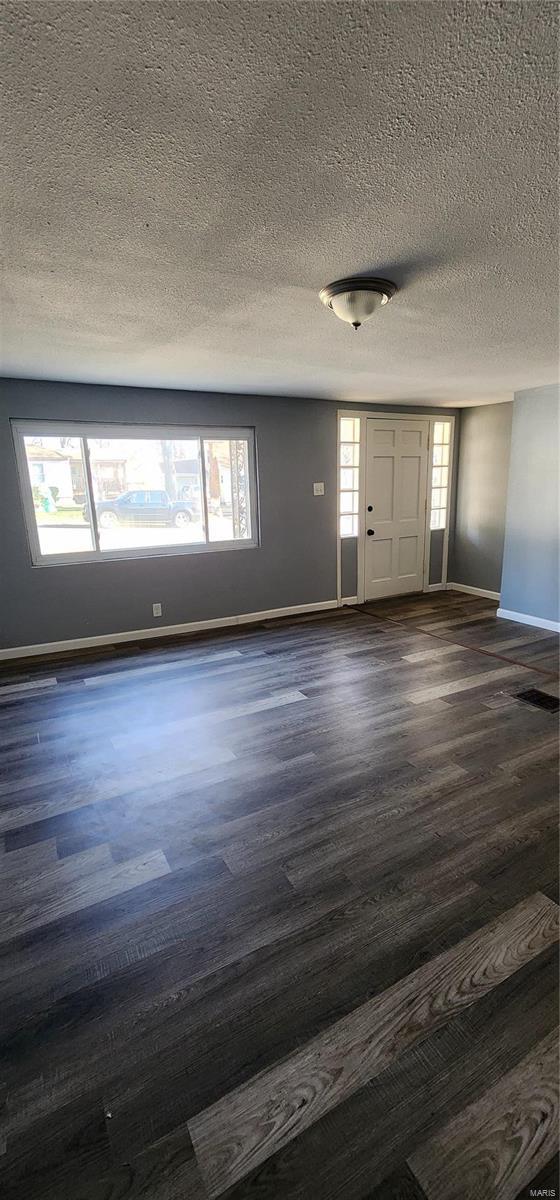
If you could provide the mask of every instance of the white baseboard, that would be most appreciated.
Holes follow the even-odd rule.
[[[157,627],[71,639],[62,641],[0,649],[0,660],[53,654],[71,650],[148,639],[198,632],[294,615],[337,608],[337,599],[328,601],[293,606],[208,620]]]
[[[350,597],[345,597],[341,598],[340,602],[340,606],[346,606],[357,605],[358,601],[357,596],[352,596]]]
[[[443,590],[446,590],[447,586],[445,583],[439,582],[440,583],[428,584],[424,587],[424,593],[430,593]]]
[[[497,611],[497,617],[523,624],[540,628],[554,632],[560,632],[560,622],[510,610],[499,608]]]
[[[499,601],[501,593],[466,585],[463,585],[458,583],[448,582],[446,586],[448,590],[453,590],[477,596]]]

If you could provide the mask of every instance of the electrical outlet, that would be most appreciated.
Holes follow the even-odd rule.
[[[155,617],[162,617],[162,603],[153,603],[152,608],[154,618]]]
[[[324,482],[315,482],[313,485],[313,492],[314,496],[323,496],[325,493],[325,487]]]

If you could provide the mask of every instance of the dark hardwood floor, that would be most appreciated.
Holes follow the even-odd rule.
[[[232,1200],[528,1200],[532,1194],[559,1195],[557,1157],[557,716],[517,698],[527,688],[558,695],[558,639],[540,630],[496,619],[494,604],[457,593],[436,593],[208,635],[9,663],[0,680],[0,1188],[2,1200]]]

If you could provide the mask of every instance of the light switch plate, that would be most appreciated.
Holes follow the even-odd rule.
[[[324,482],[315,482],[313,485],[313,492],[314,496],[323,496],[325,493],[325,487]]]

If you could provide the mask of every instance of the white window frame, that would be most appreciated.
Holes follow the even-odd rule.
[[[439,416],[430,416],[430,425],[427,486],[425,560],[424,573],[424,591],[429,592],[441,590],[446,590],[448,577],[448,557],[449,549],[451,505],[454,481],[455,415],[447,413],[444,408]],[[432,487],[432,476],[434,444],[434,429],[435,425],[442,422],[450,423],[449,455],[447,493],[447,503],[445,509],[445,524],[443,529],[431,531]],[[429,578],[431,540],[432,533],[443,533],[441,580],[430,584]]]
[[[347,419],[339,412],[337,420],[337,510],[337,534],[340,541],[356,538],[359,534],[360,526],[360,495],[359,486],[360,482],[361,430],[361,424],[358,418],[358,438],[349,442],[341,438],[342,419]],[[341,473],[343,468],[341,461],[341,449],[343,445],[350,445],[358,449],[358,465],[353,464],[350,469],[358,471],[358,488],[342,489],[341,484]],[[343,514],[341,510],[341,497],[345,494],[356,495],[358,504],[357,513]],[[345,534],[341,533],[341,525],[342,517],[348,515],[355,517],[356,533]],[[350,419],[355,422],[357,418],[351,417]]]
[[[423,579],[423,592],[429,592],[447,589],[448,558],[450,529],[450,514],[454,475],[454,448],[456,415],[443,408],[438,415],[428,413],[424,410],[412,408],[395,412],[351,407],[337,410],[337,471],[340,445],[339,422],[342,417],[360,418],[359,499],[357,548],[357,596],[347,597],[342,595],[342,541],[351,539],[340,538],[337,503],[337,605],[364,603],[365,589],[366,462],[367,419],[407,420],[414,418],[426,420],[429,424],[429,433],[426,475],[426,491]],[[440,582],[429,584],[429,569],[431,542],[430,518],[431,512],[431,492],[433,444],[433,428],[436,422],[447,421],[451,425],[446,523],[443,532],[442,578]],[[339,488],[337,475],[337,494]]]
[[[32,565],[36,567],[180,555],[201,554],[259,548],[257,463],[255,432],[253,428],[215,427],[207,426],[111,424],[105,423],[22,419],[11,421],[20,488]],[[202,440],[247,440],[249,448],[249,503],[252,537],[244,539],[166,546],[134,547],[111,550],[100,549],[92,490],[91,473],[87,451],[84,456],[86,490],[92,515],[91,530],[96,549],[71,553],[46,555],[41,552],[33,500],[33,495],[24,440],[25,436],[48,437],[65,436],[81,438],[172,440],[199,440],[201,447],[201,468],[203,523],[206,538],[208,527],[206,484],[206,473]]]
[[[450,422],[444,419],[432,425],[431,460],[432,474],[429,479],[430,491],[430,531],[434,532],[446,530],[449,508],[449,481],[451,470],[451,433]],[[433,474],[434,470],[447,471],[447,483],[433,486]],[[449,425],[449,436],[447,441],[436,441],[436,431],[438,426]],[[436,450],[444,449],[446,446],[448,451],[448,464],[435,464],[435,458]],[[434,508],[434,494],[435,490],[444,490],[446,494],[446,502]],[[444,524],[432,527],[432,519],[434,512],[443,513]]]

